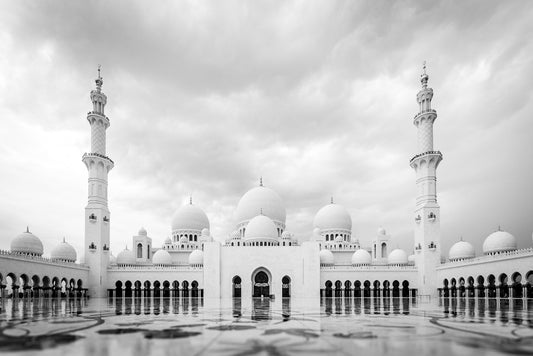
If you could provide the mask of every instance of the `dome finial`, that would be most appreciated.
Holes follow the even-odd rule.
[[[263,186],[263,180],[261,175],[260,177],[260,181],[259,186]]]
[[[461,234],[460,239],[460,241],[463,241],[463,236]]]
[[[26,232],[29,233],[30,231],[29,230],[29,226],[27,226],[27,228]]]
[[[421,74],[421,80],[422,86],[424,89],[427,88],[427,85],[429,77],[426,72],[426,61],[424,61],[423,64],[423,74]]]
[[[193,203],[192,198],[192,194],[190,194],[190,199],[189,202],[191,206]]]
[[[103,78],[101,76],[101,66],[102,65],[98,64],[98,76],[96,80],[95,80],[98,93],[100,91],[103,84]]]
[[[66,241],[65,237],[63,237],[63,243],[67,242]]]
[[[331,197],[330,202],[332,204],[334,204],[334,200],[332,195]]]
[[[502,231],[501,228],[500,224],[499,226],[498,224],[498,230],[496,231]]]
[[[263,208],[260,208],[260,215],[263,215]]]

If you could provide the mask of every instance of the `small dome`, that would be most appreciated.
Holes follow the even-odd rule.
[[[452,245],[452,246],[449,251],[449,260],[453,260],[466,259],[475,257],[475,252],[474,247],[470,243],[463,241],[459,241]]]
[[[208,218],[204,211],[195,205],[191,204],[186,204],[188,205],[184,205],[177,210],[173,216],[171,225],[173,231],[178,230],[196,230],[200,231],[205,228],[209,229],[210,226]]]
[[[180,243],[185,244],[189,242],[188,237],[184,235],[184,237],[183,235],[180,239]]]
[[[353,254],[351,258],[351,261],[352,265],[367,265],[371,264],[371,260],[372,260],[371,256],[369,252],[363,249],[357,249]]]
[[[292,238],[292,234],[286,231],[285,230],[282,234],[282,239],[287,240],[293,239]]]
[[[334,257],[331,251],[326,249],[323,249],[319,251],[320,263],[322,265],[333,265],[334,263]]]
[[[172,241],[170,237],[167,237],[164,242],[165,245],[171,245],[172,243]]]
[[[321,229],[317,227],[316,226],[313,230],[313,236],[315,239],[316,240],[320,240],[321,236]]]
[[[248,221],[255,217],[260,211],[264,215],[275,221],[284,225],[286,220],[286,211],[282,200],[276,192],[270,188],[261,185],[251,189],[243,195],[238,204],[235,214],[235,220],[238,224],[242,222]]]
[[[377,231],[377,234],[380,235],[386,235],[386,231],[383,227],[379,227]]]
[[[415,255],[413,254],[411,255],[409,255],[408,258],[408,262],[410,263],[414,263],[416,258],[415,259]]]
[[[152,257],[152,263],[155,265],[168,265],[172,264],[172,259],[170,254],[166,250],[160,249],[155,252]]]
[[[388,264],[391,265],[398,265],[407,264],[408,262],[408,257],[405,251],[401,249],[395,249],[389,254],[388,259]]]
[[[203,251],[198,249],[197,249],[190,253],[188,260],[190,265],[203,265]]]
[[[51,252],[50,258],[54,260],[60,260],[64,261],[75,262],[77,258],[77,254],[73,246],[68,243],[67,243],[64,238],[63,241],[56,246]]]
[[[208,228],[204,228],[203,230],[202,228],[201,235],[205,237],[209,237],[210,236],[210,232]]]
[[[136,257],[133,251],[126,248],[126,249],[122,251],[117,255],[116,262],[119,265],[131,265],[136,264]]]
[[[321,230],[340,229],[351,231],[352,227],[352,222],[351,217],[347,210],[343,206],[336,204],[332,203],[323,207],[319,210],[315,216],[313,224],[315,228],[320,228]]]
[[[38,237],[34,235],[27,229],[27,231],[20,234],[15,237],[11,242],[11,248],[10,248],[12,252],[35,255],[40,256],[43,254],[43,246],[41,241]]]
[[[489,235],[485,240],[483,244],[483,251],[485,254],[515,250],[517,249],[517,242],[515,237],[511,234],[505,231],[496,231]]]
[[[110,252],[109,259],[109,263],[112,264],[116,264],[117,262],[117,258],[111,253]]]
[[[273,221],[268,217],[264,215],[258,215],[251,219],[248,224],[246,228],[245,235],[245,239],[253,239],[264,238],[277,239],[278,235],[277,228]]]
[[[138,232],[138,235],[141,236],[147,236],[147,232],[145,228],[143,227],[142,226]]]

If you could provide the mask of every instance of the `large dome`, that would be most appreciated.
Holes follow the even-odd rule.
[[[258,215],[251,219],[248,224],[246,228],[245,235],[245,239],[259,239],[263,238],[276,239],[278,238],[278,234],[276,226],[272,220],[268,217],[264,215]]]
[[[459,241],[452,245],[452,246],[449,251],[449,260],[454,260],[467,259],[475,257],[475,252],[474,247],[470,243],[463,241]]]
[[[56,246],[51,252],[51,259],[56,260],[60,260],[64,261],[75,262],[77,258],[77,254],[73,246],[68,243],[67,243],[64,238],[63,241]]]
[[[371,256],[369,252],[363,249],[357,249],[353,254],[351,260],[352,265],[367,265],[371,264],[371,260],[372,260]]]
[[[203,251],[197,249],[190,253],[188,260],[190,265],[203,265]]]
[[[339,229],[351,231],[352,227],[352,220],[350,215],[346,209],[342,206],[337,204],[331,203],[321,208],[316,214],[313,222],[313,226],[322,230],[339,230]]]
[[[388,259],[388,264],[391,265],[398,265],[407,264],[408,262],[408,257],[405,251],[401,249],[395,249],[389,254]]]
[[[331,251],[326,249],[322,249],[319,253],[320,263],[322,265],[333,265],[334,263],[334,257]]]
[[[517,242],[515,237],[511,234],[505,231],[496,231],[489,235],[485,240],[483,244],[483,251],[485,254],[501,252],[509,251],[517,249]]]
[[[168,265],[172,264],[172,260],[171,256],[166,250],[160,249],[155,252],[152,257],[152,263],[156,265]]]
[[[20,234],[14,238],[11,242],[10,248],[12,252],[20,253],[29,254],[40,256],[43,254],[43,246],[41,241],[38,237],[34,235],[27,229],[27,231]]]
[[[117,255],[116,262],[119,265],[132,265],[136,263],[136,257],[133,251],[126,248],[126,249],[122,251]]]
[[[172,227],[172,231],[179,230],[196,230],[200,231],[204,229],[204,228],[209,229],[210,226],[208,218],[204,211],[195,205],[191,203],[191,204],[184,205],[177,210],[173,216],[171,225]]]
[[[237,224],[248,221],[260,213],[269,217],[274,221],[284,225],[286,221],[286,211],[281,198],[275,191],[267,187],[261,186],[253,188],[243,195],[238,204],[235,214],[235,220]]]

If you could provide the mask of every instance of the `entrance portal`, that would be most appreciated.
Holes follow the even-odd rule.
[[[254,277],[254,290],[253,297],[269,297],[270,295],[270,291],[269,278],[266,272],[264,271],[259,271]]]

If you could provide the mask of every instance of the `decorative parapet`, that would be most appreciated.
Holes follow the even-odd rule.
[[[432,109],[425,109],[427,110],[423,110],[414,115],[414,119],[415,121],[417,117],[424,114],[431,113],[436,113],[436,110]]]
[[[454,267],[460,265],[466,265],[471,264],[484,263],[494,261],[503,260],[511,258],[522,257],[533,256],[533,247],[529,247],[531,248],[519,249],[510,251],[494,253],[472,258],[464,259],[460,259],[446,262],[441,264],[438,268]]]
[[[65,266],[69,267],[85,269],[89,269],[89,267],[83,264],[78,264],[78,263],[61,260],[52,259],[44,257],[29,255],[22,253],[13,252],[6,250],[0,250],[0,258],[6,258],[25,261],[29,261],[58,266]]]
[[[202,271],[204,266],[198,265],[192,265],[194,266],[188,265],[114,265],[108,267],[108,271],[168,271]]]
[[[320,269],[324,271],[330,270],[341,271],[383,271],[400,270],[402,271],[407,270],[412,271],[416,271],[417,269],[412,263],[407,265],[365,265],[361,266],[361,265],[357,266],[351,265],[321,265]]]

